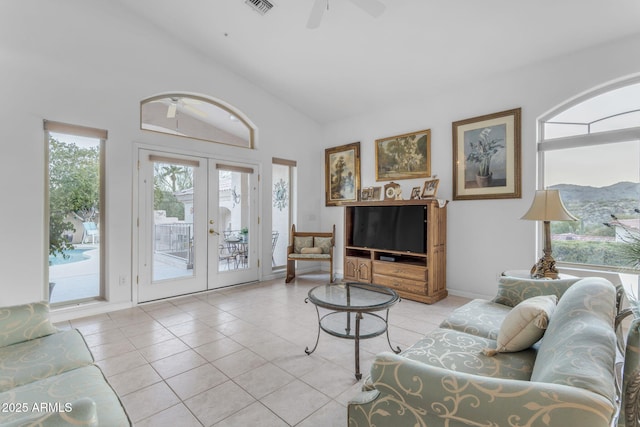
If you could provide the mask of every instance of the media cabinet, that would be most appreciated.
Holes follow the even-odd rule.
[[[370,202],[354,202],[345,204],[345,215],[344,280],[382,285],[394,289],[402,298],[431,304],[447,297],[446,282],[446,204],[441,207],[437,199],[427,199],[425,200],[401,200]],[[353,246],[353,232],[354,206],[408,206],[410,205],[420,205],[426,208],[425,253],[406,252],[369,247]]]

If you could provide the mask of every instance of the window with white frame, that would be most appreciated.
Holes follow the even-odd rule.
[[[289,234],[293,220],[294,178],[297,165],[295,161],[273,157],[272,162],[272,269],[277,270],[285,269],[287,256],[286,252],[289,239]]]
[[[551,222],[554,259],[560,264],[602,269],[618,270],[629,267],[629,263],[621,254],[621,245],[628,244],[621,237],[620,230],[640,231],[640,78],[597,90],[570,102],[557,109],[539,121],[539,141],[538,146],[541,183],[544,188],[559,189],[566,208],[579,219],[574,222]]]
[[[104,147],[108,133],[104,130],[44,120],[46,152],[48,163],[46,203],[48,230],[46,237],[48,249],[48,291],[51,304],[62,305],[104,298],[104,250],[103,237],[105,233],[104,210]]]
[[[141,101],[140,114],[140,129],[151,131],[252,149],[254,148],[254,129],[243,117],[241,113],[232,107],[205,97],[186,94],[175,93],[156,96]]]

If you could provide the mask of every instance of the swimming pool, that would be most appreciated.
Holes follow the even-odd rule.
[[[81,261],[89,259],[89,256],[83,254],[86,251],[90,249],[73,249],[71,250],[65,251],[65,254],[69,256],[65,259],[60,253],[55,256],[49,255],[49,265],[56,265],[67,264]]]

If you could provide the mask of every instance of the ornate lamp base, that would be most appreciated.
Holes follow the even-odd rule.
[[[555,260],[550,256],[545,255],[532,267],[531,272],[531,278],[542,278],[557,279],[559,273],[555,266]]]

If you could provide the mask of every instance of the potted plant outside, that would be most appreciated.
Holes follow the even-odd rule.
[[[627,224],[619,219],[616,215],[611,214],[612,221],[603,224],[616,230],[615,234],[617,240],[623,243],[619,248],[618,253],[621,261],[637,272],[640,271],[640,230]],[[632,290],[632,294],[626,294],[635,317],[640,316],[640,301]],[[640,209],[637,208],[633,210],[640,214]]]

